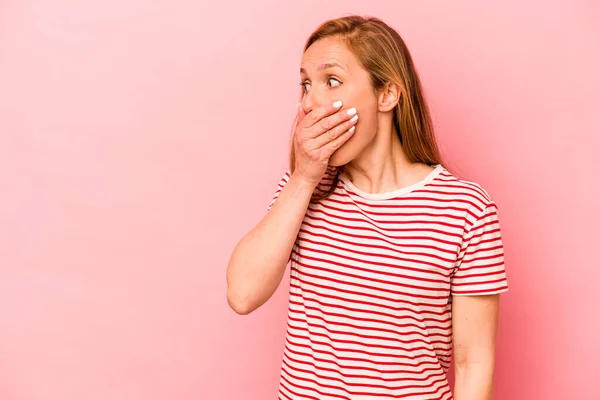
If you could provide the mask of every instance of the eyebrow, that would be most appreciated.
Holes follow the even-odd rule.
[[[342,65],[336,62],[332,62],[328,63],[321,64],[317,67],[317,71],[321,71],[330,68],[337,67],[343,69],[344,71],[348,71]],[[305,74],[307,73],[305,69],[301,67],[300,69],[300,73],[304,73]]]

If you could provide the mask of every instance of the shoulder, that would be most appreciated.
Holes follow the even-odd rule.
[[[445,190],[455,196],[459,200],[461,200],[473,208],[482,210],[495,203],[489,191],[479,182],[472,180],[463,178],[459,178],[452,173],[445,169],[438,175],[438,185],[443,186]]]

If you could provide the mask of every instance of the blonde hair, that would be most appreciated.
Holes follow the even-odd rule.
[[[428,165],[443,164],[436,141],[432,122],[421,84],[410,54],[403,40],[395,30],[376,17],[364,17],[353,15],[330,20],[323,23],[310,35],[304,47],[305,52],[314,42],[327,37],[335,37],[341,39],[358,60],[362,67],[369,73],[372,86],[376,92],[390,83],[396,83],[400,89],[400,99],[394,110],[393,123],[407,158],[411,162],[420,162]],[[319,200],[329,197],[337,185],[339,178],[339,170],[337,170],[330,188],[313,196],[312,200]],[[290,172],[294,173],[295,163],[295,153],[293,140],[290,155]]]

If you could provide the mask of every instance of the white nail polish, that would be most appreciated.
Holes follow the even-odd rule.
[[[354,122],[358,119],[358,115],[353,115],[355,116],[351,118],[350,121],[350,122]]]
[[[334,108],[338,108],[342,106],[342,101],[335,101],[333,104],[333,106]]]
[[[347,110],[348,115],[353,115],[357,113],[357,112],[356,108],[352,108]]]

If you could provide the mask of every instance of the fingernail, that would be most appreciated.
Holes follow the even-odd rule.
[[[342,101],[335,101],[333,104],[333,106],[334,108],[338,108],[342,106]]]
[[[353,123],[354,122],[358,119],[358,115],[354,115],[356,116],[352,117],[349,121]]]
[[[347,110],[348,115],[352,115],[356,114],[357,111],[356,108],[352,108]]]

